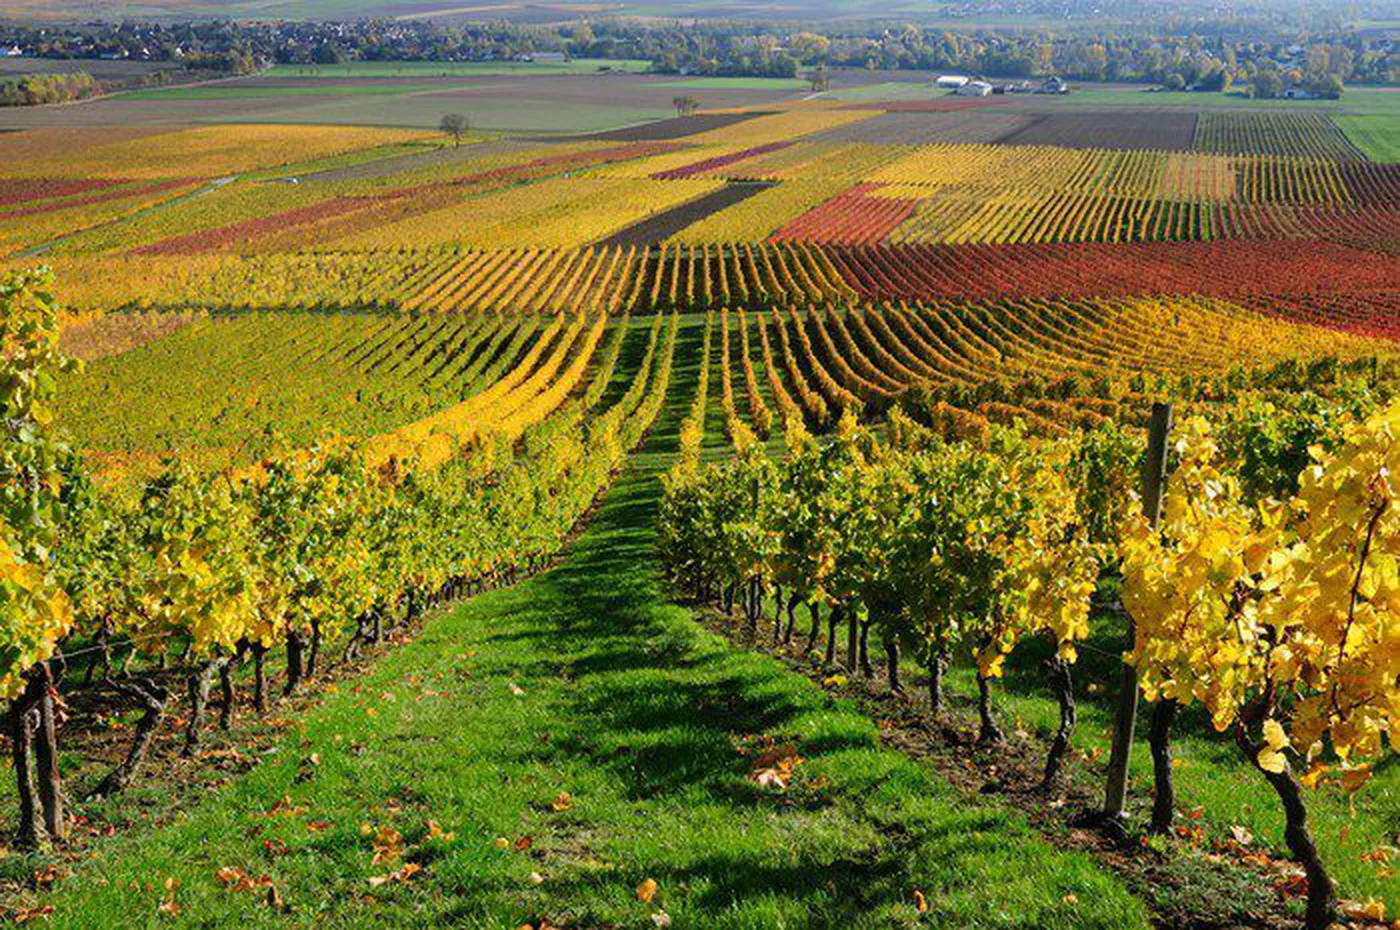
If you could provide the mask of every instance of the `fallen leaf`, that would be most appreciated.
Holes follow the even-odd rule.
[[[372,888],[388,884],[395,883],[407,884],[417,873],[421,872],[422,867],[415,863],[407,863],[399,869],[385,875],[369,877],[368,881]]]
[[[1400,862],[1400,848],[1384,845],[1366,853],[1362,853],[1358,859],[1363,862],[1386,863],[1394,859]]]
[[[636,887],[636,895],[639,901],[650,903],[660,888],[658,884],[654,879],[648,878]]]
[[[532,871],[528,877],[529,884],[537,886],[543,884],[545,881],[545,877],[537,871],[533,872]]]
[[[374,856],[372,861],[374,865],[400,858],[404,852],[403,836],[391,827],[384,825],[375,833],[373,841]]]
[[[225,866],[217,871],[216,878],[226,891],[238,893],[267,887],[271,885],[272,881],[270,876],[251,876],[238,867]]]
[[[666,928],[671,926],[672,921],[670,915],[664,911],[658,911],[650,916],[652,921],[657,928]]]
[[[16,924],[23,924],[31,921],[50,916],[54,913],[54,908],[51,904],[32,907],[16,909],[11,920]]]
[[[1232,825],[1230,830],[1233,840],[1243,846],[1251,845],[1254,839],[1252,833],[1247,829],[1239,825]]]
[[[1375,898],[1368,898],[1365,902],[1347,901],[1340,902],[1341,910],[1344,915],[1353,920],[1364,920],[1378,922],[1385,920],[1385,902]]]
[[[283,795],[272,807],[268,809],[265,815],[267,817],[293,817],[305,812],[307,808],[295,806],[288,795]]]
[[[797,753],[795,746],[790,743],[766,748],[756,759],[751,777],[760,787],[779,790],[787,789],[796,766],[804,761]]]
[[[913,893],[914,906],[918,914],[925,914],[928,909],[928,904],[925,895],[919,890],[915,890]]]
[[[513,681],[508,683],[508,687],[511,693],[515,696],[522,696],[527,692]]]
[[[550,806],[554,812],[564,812],[569,810],[573,804],[573,800],[571,796],[568,792],[560,792]]]
[[[433,820],[427,820],[426,827],[428,832],[426,838],[430,840],[436,840],[445,843],[451,843],[455,838],[455,832],[449,832],[443,831],[438,823]]]

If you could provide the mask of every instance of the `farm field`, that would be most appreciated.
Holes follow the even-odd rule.
[[[1391,483],[1400,400],[1400,168],[1391,102],[1362,90],[1324,107],[1112,88],[1045,97],[956,98],[874,71],[815,95],[805,82],[608,73],[583,61],[535,65],[278,67],[256,77],[33,110],[0,138],[0,390],[7,412],[0,511],[0,666],[13,768],[0,785],[0,919],[43,926],[970,927],[1400,927],[1400,630],[1394,593],[1400,529]],[[472,120],[457,138],[436,128],[449,112]]]

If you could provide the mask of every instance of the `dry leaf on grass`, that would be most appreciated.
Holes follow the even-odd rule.
[[[767,747],[756,759],[750,778],[761,787],[777,790],[786,790],[797,766],[804,761],[792,743]]]
[[[17,909],[12,916],[12,921],[16,924],[22,924],[50,916],[54,913],[54,908],[51,904],[31,907],[25,907]]]
[[[401,858],[405,850],[402,834],[387,825],[379,828],[374,837],[373,842],[374,856],[371,863],[375,865]]]
[[[415,863],[407,863],[396,871],[383,875],[370,877],[368,881],[372,888],[394,883],[406,884],[417,874],[422,870],[421,866]]]

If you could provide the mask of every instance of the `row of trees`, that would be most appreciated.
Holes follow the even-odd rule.
[[[1331,780],[1353,791],[1367,780],[1370,763],[1400,747],[1400,641],[1392,603],[1400,536],[1391,477],[1400,461],[1400,405],[1371,413],[1381,396],[1363,391],[1336,398],[1251,399],[1219,423],[1193,416],[1155,459],[1171,478],[1144,483],[1145,499],[1133,492],[1140,473],[1152,474],[1140,435],[1109,424],[1063,438],[1033,439],[1018,428],[993,427],[977,440],[946,442],[893,410],[887,442],[858,427],[848,412],[829,444],[790,434],[789,454],[778,462],[753,449],[706,469],[687,457],[668,478],[660,519],[663,560],[674,582],[700,599],[742,609],[756,632],[768,594],[777,602],[773,636],[792,639],[800,607],[810,619],[808,650],[825,640],[825,660],[836,664],[844,624],[846,669],[871,675],[870,634],[883,644],[889,685],[901,690],[901,653],[924,665],[932,713],[942,712],[944,672],[950,662],[967,661],[976,668],[981,742],[1001,741],[991,688],[1017,644],[1038,636],[1053,645],[1045,679],[1062,709],[1042,773],[1047,789],[1060,777],[1076,719],[1071,676],[1097,594],[1118,587],[1136,633],[1125,659],[1145,698],[1155,705],[1151,731],[1156,793],[1151,830],[1168,831],[1174,817],[1170,741],[1178,707],[1199,703],[1276,790],[1287,818],[1286,844],[1308,874],[1308,925],[1325,928],[1335,914],[1335,890],[1310,836],[1301,785]],[[1107,814],[1120,813],[1110,789]]]
[[[237,23],[232,22],[86,25],[80,29],[0,27],[0,46],[19,45],[26,53],[48,57],[88,58],[114,54],[144,60],[222,63],[226,70],[237,70],[240,62],[272,61],[289,64],[336,64],[347,61],[439,61],[506,60],[542,52],[559,52],[576,57],[648,60],[660,71],[790,77],[817,65],[879,69],[961,70],[1006,77],[1057,74],[1076,79],[1166,82],[1174,75],[1186,85],[1210,86],[1226,78],[1247,85],[1261,71],[1290,71],[1360,83],[1400,83],[1400,50],[1383,32],[1359,32],[1339,26],[1305,30],[1264,22],[1248,29],[1181,29],[1174,23],[1154,24],[1143,14],[1140,28],[1103,32],[1089,19],[1076,27],[1048,33],[1031,28],[1013,33],[982,30],[970,16],[967,28],[954,30],[911,22],[849,23],[799,27],[777,22],[681,21],[602,19],[550,27],[500,23],[449,26],[417,21],[299,22]]]
[[[58,764],[55,700],[64,677],[82,674],[114,705],[143,710],[128,756],[90,792],[101,796],[122,790],[137,773],[171,705],[170,675],[182,676],[190,700],[184,738],[187,751],[199,744],[214,685],[220,687],[220,725],[229,726],[235,699],[235,665],[253,665],[253,706],[262,712],[272,702],[266,661],[274,648],[285,653],[284,692],[290,693],[325,666],[332,642],[349,657],[435,603],[510,581],[552,556],[654,418],[665,395],[676,330],[655,319],[645,360],[624,396],[605,409],[598,407],[617,364],[625,325],[617,327],[587,387],[514,443],[483,435],[436,467],[415,468],[412,449],[399,456],[368,455],[349,442],[275,452],[247,469],[207,475],[174,460],[138,487],[104,490],[91,482],[81,460],[59,441],[52,404],[57,385],[72,366],[58,351],[58,315],[44,275],[19,273],[0,284],[0,423],[0,694],[5,700],[20,806],[20,841],[29,847],[65,833],[64,795]],[[85,656],[85,673],[67,666]]]
[[[64,103],[82,99],[101,93],[104,87],[88,73],[79,71],[67,73],[30,75],[0,83],[0,107],[23,106]]]

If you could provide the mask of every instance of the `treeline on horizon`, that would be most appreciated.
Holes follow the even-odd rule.
[[[512,60],[548,51],[578,58],[650,61],[657,72],[725,76],[797,77],[803,70],[820,67],[931,71],[962,70],[997,78],[1055,74],[1077,80],[1137,81],[1217,91],[1235,85],[1320,84],[1324,81],[1400,86],[1400,43],[1383,30],[1304,32],[1268,28],[1268,38],[1239,38],[1235,26],[1212,34],[1199,23],[1179,30],[1166,25],[1116,35],[1081,27],[1059,32],[1029,30],[1006,33],[982,29],[954,30],[906,24],[883,27],[792,27],[762,22],[640,22],[620,18],[546,27],[503,23],[457,26],[395,21],[238,23],[228,22],[87,24],[73,27],[0,26],[0,46],[47,58],[117,58],[178,62],[191,69],[246,73],[267,64],[333,65],[351,61],[415,61],[446,62]]]

